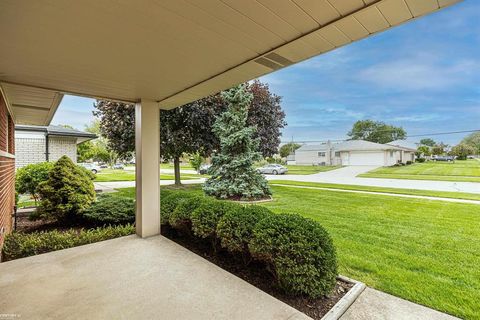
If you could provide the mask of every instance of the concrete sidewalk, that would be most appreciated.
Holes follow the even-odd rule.
[[[368,194],[397,197],[410,198],[422,199],[438,201],[442,201],[460,203],[475,204],[480,205],[480,200],[457,199],[453,198],[437,197],[429,196],[413,195],[393,193],[382,192],[368,191],[356,190],[352,190],[337,188],[320,187],[310,186],[293,185],[287,184],[278,184],[273,181],[272,185],[287,187],[294,188],[298,188],[318,190],[324,190],[338,192]]]
[[[339,169],[308,175],[279,175],[275,176],[271,175],[266,176],[267,180],[285,180],[307,182],[313,182],[367,186],[410,189],[438,191],[460,192],[473,193],[480,193],[480,183],[472,182],[459,182],[441,181],[419,180],[390,179],[370,178],[360,178],[356,176],[379,167],[375,166],[348,166]]]
[[[95,189],[96,191],[105,192],[111,192],[118,188],[124,188],[135,187],[135,181],[115,181],[111,182],[94,182]],[[205,182],[206,178],[203,178],[199,179],[181,180],[182,184],[199,184]],[[172,185],[174,184],[174,180],[161,180],[159,185]]]
[[[458,318],[443,313],[411,302],[368,287],[367,287],[340,319],[343,320],[457,320]]]

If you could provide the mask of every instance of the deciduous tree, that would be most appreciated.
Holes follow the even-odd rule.
[[[474,148],[474,154],[480,154],[480,132],[476,132],[472,133],[463,139],[462,139],[461,143],[466,144]]]
[[[284,144],[279,150],[279,153],[282,158],[284,158],[293,153],[299,148],[301,147],[301,145],[297,143],[292,142]]]
[[[432,147],[436,145],[436,143],[433,139],[429,138],[425,138],[420,140],[420,144],[425,146]]]
[[[401,127],[397,127],[390,125],[384,123],[380,121],[366,120],[359,120],[353,125],[352,130],[346,134],[353,140],[364,140],[379,143],[387,143],[392,141],[406,138],[406,131]]]
[[[204,157],[209,157],[212,151],[219,148],[219,140],[212,131],[214,120],[227,109],[227,105],[221,94],[218,93],[171,110],[162,110],[160,114],[160,146],[162,160],[174,160],[176,185],[180,183],[179,159],[185,153],[198,153]],[[246,90],[253,94],[248,110],[247,125],[257,127],[252,137],[260,139],[259,150],[264,157],[271,156],[277,152],[281,134],[280,130],[286,125],[284,113],[281,108],[281,98],[270,92],[268,86],[257,80],[249,84],[244,84]],[[95,105],[97,110],[93,113],[100,118],[100,128],[102,135],[107,138],[109,148],[116,151],[120,156],[124,157],[135,151],[134,126],[134,105],[100,100]]]
[[[453,147],[450,153],[453,155],[457,156],[457,159],[462,160],[466,160],[467,158],[467,156],[472,155],[475,153],[475,149],[470,145],[463,143],[461,143]]]

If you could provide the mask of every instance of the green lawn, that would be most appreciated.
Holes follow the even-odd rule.
[[[287,174],[290,175],[305,175],[328,171],[340,168],[342,166],[328,166],[298,165],[287,165],[288,170]]]
[[[351,185],[335,184],[326,183],[304,182],[282,180],[273,180],[268,182],[272,185],[286,185],[303,186],[325,188],[336,189],[351,190],[366,191],[387,193],[411,195],[426,196],[459,199],[476,200],[480,200],[480,194],[469,193],[455,192],[430,191],[428,190],[404,189],[398,188],[378,187],[364,186]]]
[[[274,201],[262,204],[277,212],[288,212],[297,213],[315,220],[322,224],[330,233],[337,249],[340,273],[364,282],[368,285],[391,294],[464,318],[473,319],[480,319],[480,311],[477,304],[480,299],[480,206],[478,205],[374,195],[273,186]],[[201,193],[200,185],[183,187],[188,192]],[[133,196],[134,188],[121,189],[120,194]]]
[[[471,182],[480,182],[480,161],[472,160],[467,160],[461,161],[457,160],[455,163],[439,162],[434,162],[416,163],[408,166],[392,167],[384,167],[373,170],[364,174],[359,175],[359,177],[380,178],[403,179],[429,180],[448,181]]]
[[[169,163],[161,163],[160,166],[161,169],[174,169],[174,165]],[[181,164],[180,166],[180,170],[184,169],[185,170],[196,170],[189,164]]]
[[[318,221],[330,232],[336,245],[341,273],[364,282],[368,285],[391,294],[464,318],[473,319],[480,319],[478,304],[480,300],[480,205],[390,197],[375,195],[344,193],[330,191],[298,189],[274,186],[274,202],[264,204],[277,212],[294,212]]]
[[[103,169],[102,171],[96,174],[95,182],[102,182],[123,181],[135,181],[135,171],[123,170]],[[197,179],[202,177],[201,175],[189,174],[181,174],[181,179],[184,180]],[[174,174],[161,174],[160,177],[161,180],[174,180]]]

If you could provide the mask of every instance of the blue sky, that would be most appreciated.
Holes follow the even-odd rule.
[[[440,132],[480,129],[480,1],[466,0],[459,4],[406,24],[276,72],[260,79],[270,84],[271,91],[283,97],[282,106],[286,112],[288,125],[283,132],[283,140],[312,140],[343,139],[355,121],[363,119],[373,119],[404,127],[410,135]],[[93,99],[65,96],[53,120],[52,124],[69,124],[80,129],[92,120]],[[431,136],[436,140],[455,145],[465,134]]]

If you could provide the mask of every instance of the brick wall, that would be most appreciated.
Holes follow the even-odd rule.
[[[20,168],[29,164],[42,162],[46,161],[46,143],[44,133],[31,134],[19,133],[15,139],[16,155],[16,168]],[[77,145],[76,143],[77,139],[72,137],[49,136],[49,161],[54,162],[64,155],[67,155],[75,164],[77,160]]]
[[[49,157],[49,161],[56,161],[64,155],[68,156],[75,164],[77,161],[77,145],[76,143],[77,139],[71,137],[49,136],[49,150],[50,152]]]
[[[45,137],[42,132],[41,136],[37,136],[27,137],[23,136],[21,137],[17,136],[15,140],[16,148],[16,167],[20,168],[29,164],[42,162],[46,161],[45,148],[46,148]]]
[[[12,228],[12,215],[15,203],[15,192],[14,188],[15,180],[15,160],[13,154],[15,153],[14,138],[14,125],[2,96],[0,95],[0,249],[3,244],[4,238],[7,233],[11,232]]]

